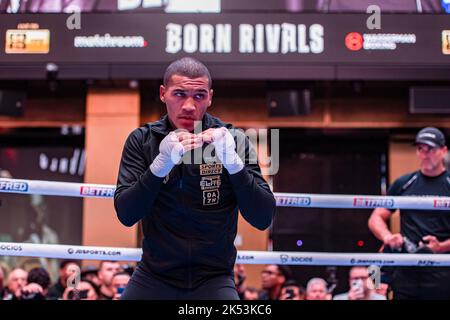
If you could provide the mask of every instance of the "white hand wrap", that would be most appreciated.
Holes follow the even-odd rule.
[[[219,159],[231,175],[237,173],[243,169],[244,165],[241,159],[235,150],[236,145],[233,137],[229,131],[225,127],[221,127],[223,128],[216,129],[213,134],[213,144],[215,148],[216,154]]]
[[[162,178],[168,175],[174,166],[179,163],[182,157],[185,152],[184,148],[182,144],[179,140],[175,132],[170,132],[161,142],[159,148],[160,153],[158,155],[154,160],[150,166],[150,170],[154,175]]]

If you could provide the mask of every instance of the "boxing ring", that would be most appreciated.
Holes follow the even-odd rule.
[[[444,254],[346,253],[333,253],[321,252],[245,251],[238,251],[236,263],[245,264],[274,264],[316,266],[354,266],[358,265],[436,267],[450,267],[450,254]],[[274,193],[278,207],[326,208],[371,209],[379,207],[389,208],[427,210],[441,210],[445,214],[449,214],[450,204],[450,197],[412,197],[357,195],[305,194],[283,193]],[[12,256],[46,258],[90,260],[139,261],[143,250],[135,248],[123,248],[88,246],[39,244],[0,242],[0,256]],[[110,198],[114,196],[115,186],[111,185],[60,182],[33,180],[0,179],[0,193],[11,193],[28,195],[37,194],[41,195],[98,198]]]

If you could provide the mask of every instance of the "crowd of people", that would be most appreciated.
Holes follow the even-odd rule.
[[[261,285],[259,289],[246,284],[245,266],[239,265],[235,265],[235,279],[236,285],[239,295],[242,300],[386,300],[391,298],[389,291],[389,285],[378,281],[373,281],[369,276],[369,268],[362,266],[355,266],[350,269],[348,279],[350,291],[334,295],[332,284],[321,278],[315,277],[309,280],[305,287],[293,278],[290,266],[282,265],[270,264],[272,265],[265,265],[261,273]]]
[[[118,262],[114,261],[102,261],[97,268],[90,267],[80,268],[79,261],[71,260],[63,260],[59,266],[59,277],[53,282],[47,270],[41,267],[36,267],[28,271],[21,268],[15,268],[8,272],[5,267],[0,267],[0,300],[118,300],[120,296],[127,284],[133,272],[133,267],[126,265],[122,265]]]
[[[128,283],[134,271],[134,266],[121,264],[115,261],[101,261],[98,267],[89,266],[80,268],[80,261],[72,260],[63,260],[59,266],[59,277],[53,281],[47,270],[41,267],[35,267],[28,271],[21,268],[15,268],[9,271],[4,266],[0,266],[0,300],[119,300]],[[368,268],[356,266],[350,269],[348,280],[350,291],[333,296],[331,284],[321,278],[316,277],[309,280],[305,286],[296,282],[288,265],[265,265],[261,273],[260,284],[258,288],[249,285],[244,265],[236,264],[234,269],[236,289],[241,300],[386,300],[388,296],[387,284],[383,284],[378,288],[371,287]]]

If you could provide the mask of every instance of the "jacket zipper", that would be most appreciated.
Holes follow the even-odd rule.
[[[191,244],[191,240],[188,238],[187,242],[188,246],[187,268],[188,272],[188,287],[191,288],[192,286],[192,280],[191,259],[191,250],[192,252]],[[179,187],[181,196],[181,200],[182,208],[184,213],[187,214],[183,193],[183,174],[184,168],[183,164],[180,164],[179,169],[180,167],[180,174]]]

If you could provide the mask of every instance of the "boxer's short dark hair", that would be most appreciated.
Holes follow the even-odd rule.
[[[164,86],[167,86],[170,80],[173,75],[178,75],[187,77],[192,79],[197,78],[203,77],[207,77],[208,81],[209,88],[213,87],[212,86],[212,81],[210,73],[207,67],[203,63],[196,59],[191,57],[184,57],[173,62],[168,66],[165,72],[163,82]]]

